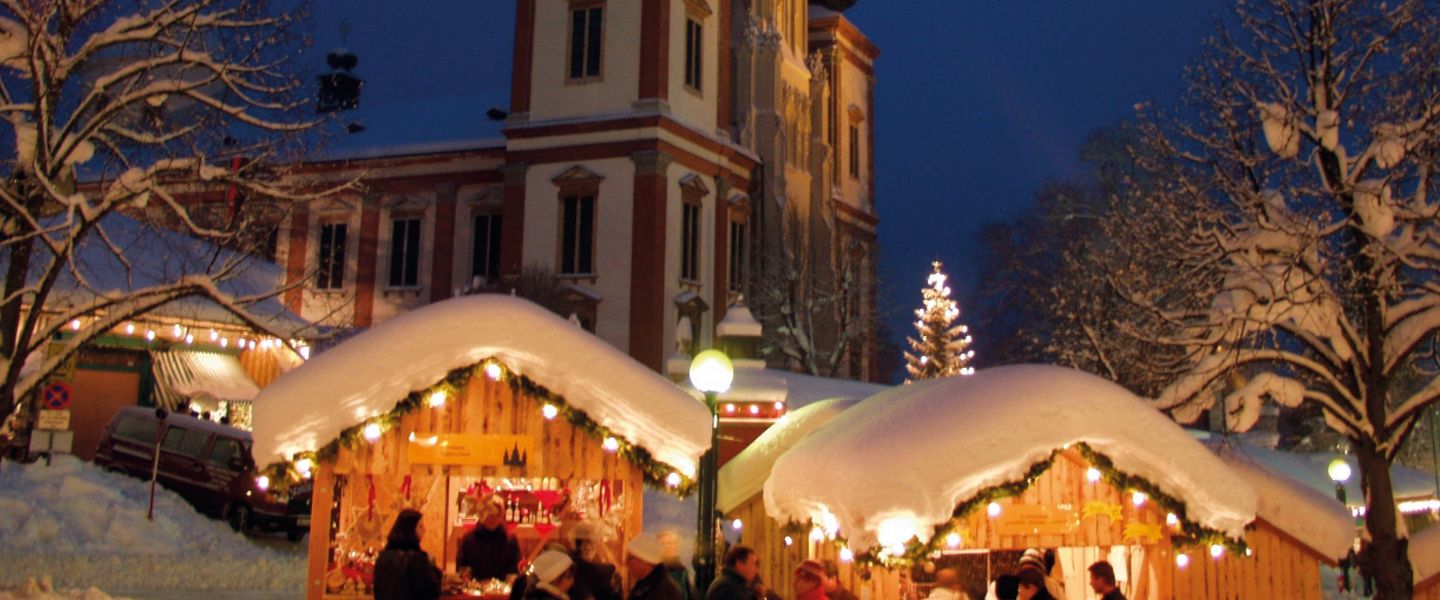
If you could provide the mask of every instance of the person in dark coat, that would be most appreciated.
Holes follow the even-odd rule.
[[[599,523],[587,521],[577,524],[571,532],[574,549],[570,556],[574,562],[576,582],[569,594],[571,600],[622,600],[620,581],[617,569],[605,549],[605,542],[608,537],[605,527]]]
[[[440,597],[442,574],[419,545],[424,532],[421,513],[412,509],[404,509],[397,516],[388,536],[386,546],[377,558],[373,572],[374,600],[435,600]]]
[[[1106,561],[1098,561],[1087,568],[1090,574],[1090,584],[1094,592],[1101,595],[1101,600],[1126,600],[1125,596],[1118,590],[1113,566]]]
[[[630,541],[627,546],[626,567],[631,577],[635,582],[627,596],[627,600],[680,600],[682,593],[661,565],[663,561],[661,544],[654,536],[643,534]]]
[[[1021,568],[1016,574],[1018,581],[1018,600],[1057,600],[1048,590],[1044,574],[1040,569]]]
[[[527,586],[524,595],[525,600],[568,600],[568,594],[574,583],[573,561],[566,553],[548,549],[535,558],[530,568],[533,583]]]
[[[682,596],[682,600],[699,600],[700,596],[699,592],[695,587],[694,581],[689,569],[680,559],[679,550],[680,540],[678,534],[673,530],[667,530],[661,532],[657,537],[661,543],[662,549],[662,566],[680,591]]]
[[[514,535],[504,528],[503,511],[503,501],[497,496],[492,496],[484,505],[480,522],[462,538],[457,552],[456,563],[457,571],[468,572],[470,578],[475,580],[502,579],[518,573],[518,564],[521,558],[519,545]]]
[[[725,554],[722,571],[711,584],[706,596],[706,600],[756,600],[751,584],[759,571],[759,558],[753,549],[743,545],[737,545],[731,547]]]

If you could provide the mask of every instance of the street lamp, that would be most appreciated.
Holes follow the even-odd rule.
[[[699,478],[699,508],[695,558],[696,581],[700,590],[707,590],[714,578],[718,551],[715,515],[717,500],[718,476],[718,433],[717,396],[729,389],[733,378],[733,366],[729,358],[721,351],[712,349],[696,354],[689,369],[689,378],[695,388],[704,393],[706,405],[711,415],[711,446],[701,459]]]
[[[1343,457],[1332,460],[1327,467],[1327,474],[1335,484],[1336,499],[1341,503],[1343,509],[1349,510],[1346,500],[1345,482],[1350,478],[1352,471],[1347,461]],[[1340,561],[1342,573],[1342,585],[1343,591],[1347,592],[1351,589],[1350,566],[1351,559],[1347,559]]]
[[[1327,473],[1336,486],[1336,496],[1343,506],[1346,502],[1346,494],[1344,484],[1350,478],[1352,471],[1347,461],[1342,458],[1336,458],[1330,462],[1327,468]]]

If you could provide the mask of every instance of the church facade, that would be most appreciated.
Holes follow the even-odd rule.
[[[800,0],[517,0],[510,106],[494,139],[379,151],[309,162],[291,167],[293,175],[328,181],[358,180],[355,190],[296,209],[277,235],[276,256],[291,282],[305,282],[285,293],[286,306],[307,319],[331,325],[365,327],[412,308],[478,287],[503,288],[535,270],[559,281],[567,311],[585,328],[658,371],[674,353],[712,346],[716,326],[734,302],[796,294],[839,297],[805,332],[820,346],[851,337],[831,376],[878,379],[874,318],[853,320],[848,311],[874,315],[876,230],[873,104],[877,50],[842,13]],[[806,272],[788,293],[772,273]],[[777,350],[771,364],[793,368],[803,366]],[[756,311],[767,328],[789,329]]]

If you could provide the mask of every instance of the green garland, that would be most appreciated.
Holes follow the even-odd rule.
[[[985,488],[955,507],[949,520],[937,526],[928,541],[923,543],[916,537],[908,541],[904,554],[892,555],[880,548],[873,548],[863,554],[855,554],[855,563],[866,568],[873,566],[906,568],[926,560],[940,550],[949,534],[956,532],[970,513],[1000,499],[1019,496],[1034,484],[1038,478],[1052,467],[1061,450],[1052,450],[1046,458],[1031,465],[1021,478]],[[1104,480],[1120,490],[1137,490],[1144,493],[1162,509],[1176,515],[1182,532],[1170,538],[1176,547],[1219,544],[1243,557],[1247,549],[1243,540],[1228,537],[1223,533],[1187,519],[1185,502],[1174,498],[1146,479],[1117,470],[1110,459],[1082,442],[1071,444],[1093,466],[1100,471]],[[805,525],[792,522],[782,527],[782,531],[788,528],[803,529]],[[834,542],[841,547],[848,545],[844,537],[837,537]]]
[[[353,448],[369,443],[364,437],[365,427],[377,423],[383,431],[396,427],[404,416],[427,407],[429,397],[437,391],[442,391],[454,398],[474,377],[487,377],[485,371],[488,366],[495,365],[501,368],[500,380],[505,382],[513,392],[526,395],[555,407],[558,416],[596,439],[614,438],[619,445],[615,453],[641,469],[645,483],[650,487],[684,497],[695,491],[695,479],[679,474],[679,470],[654,458],[648,450],[627,440],[596,422],[583,411],[570,405],[563,397],[524,376],[514,372],[493,358],[488,358],[476,364],[451,370],[442,379],[424,390],[411,392],[388,412],[342,430],[337,437],[315,451],[297,453],[288,461],[277,461],[266,466],[259,474],[269,477],[277,491],[282,491],[304,477],[296,465],[303,460],[317,461],[334,459],[342,448]],[[673,473],[679,476],[679,485],[671,485],[667,480]]]

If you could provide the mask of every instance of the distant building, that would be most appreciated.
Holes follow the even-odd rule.
[[[873,310],[877,251],[873,143],[874,45],[842,14],[797,0],[569,0],[565,2],[518,0],[508,116],[487,121],[485,105],[451,104],[420,98],[421,109],[390,120],[418,129],[437,122],[436,134],[417,146],[364,146],[386,119],[361,120],[322,158],[289,168],[292,175],[335,181],[358,177],[361,189],[296,210],[276,237],[276,258],[291,281],[312,278],[285,297],[286,307],[309,320],[336,326],[369,326],[406,310],[453,296],[476,281],[504,286],[532,264],[553,271],[564,283],[565,302],[582,326],[660,372],[683,318],[693,325],[693,347],[709,347],[725,310],[753,285],[760,267],[779,256],[785,209],[791,207],[818,269],[832,270],[841,259],[861,264],[858,298]],[[846,361],[844,376],[878,379],[874,327]]]

